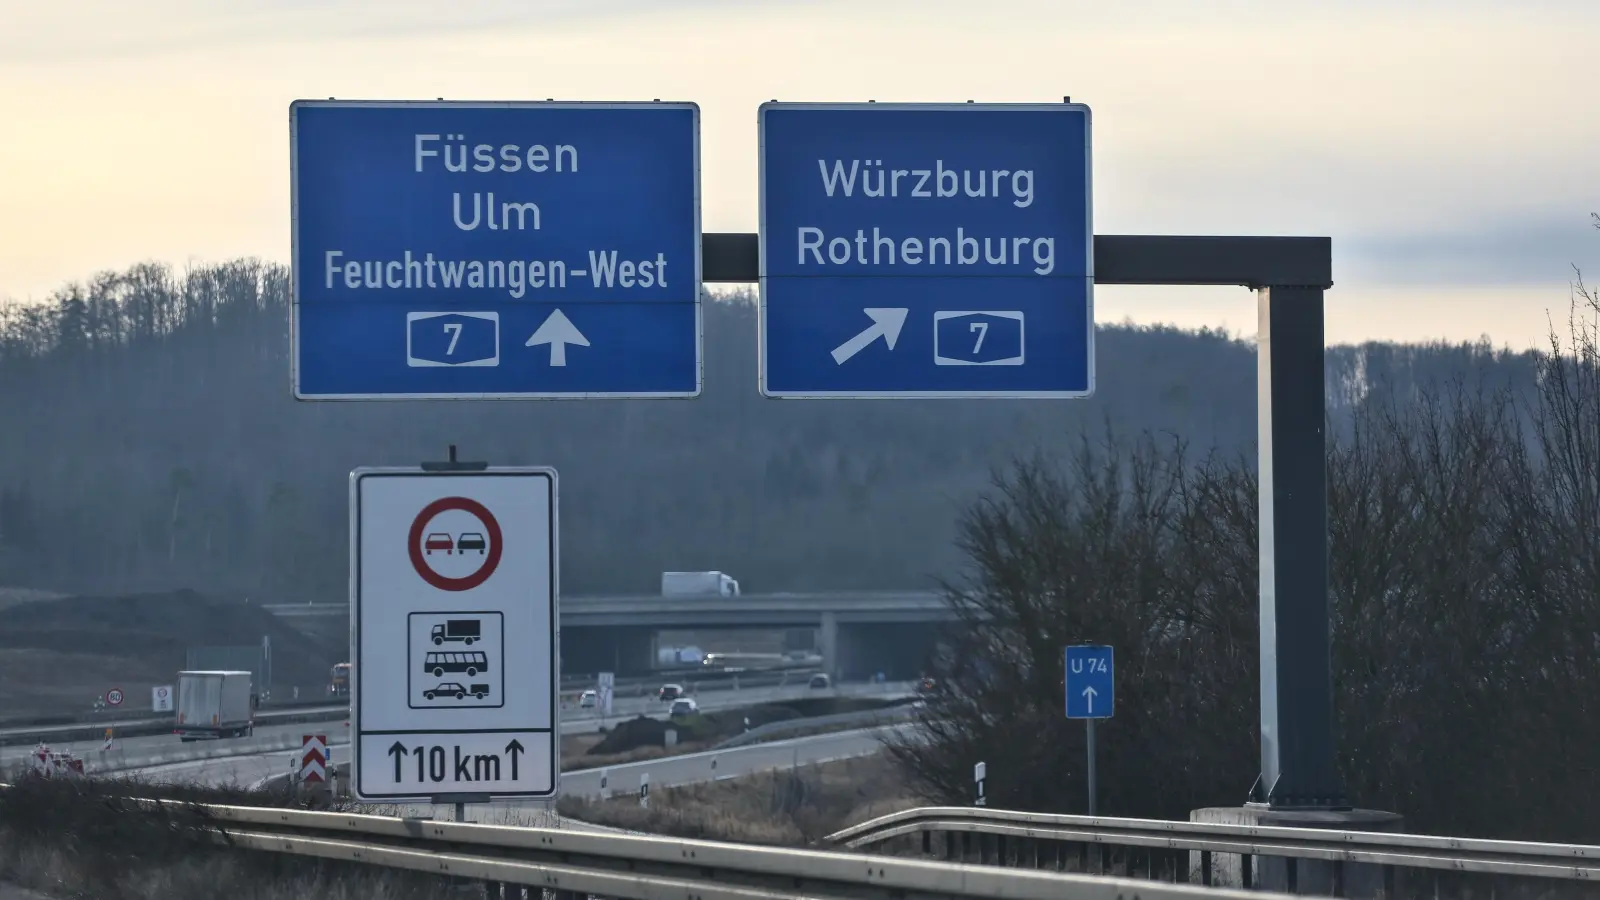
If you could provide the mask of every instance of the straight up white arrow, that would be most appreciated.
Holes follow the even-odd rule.
[[[845,342],[831,352],[836,364],[841,365],[860,352],[881,336],[890,350],[892,351],[903,328],[908,312],[908,308],[864,308],[863,312],[873,320],[873,324]]]
[[[1083,695],[1086,699],[1087,705],[1087,713],[1092,715],[1093,711],[1093,700],[1097,693],[1093,687],[1086,687],[1083,691]]]
[[[550,366],[563,368],[566,364],[566,344],[590,347],[590,342],[560,310],[556,309],[539,327],[527,341],[525,345],[530,347],[545,344],[550,345]]]

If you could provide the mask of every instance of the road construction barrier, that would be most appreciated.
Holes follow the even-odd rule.
[[[297,749],[303,745],[301,735],[284,735],[199,742],[161,751],[141,753],[118,748],[107,751],[94,751],[84,755],[85,767],[90,773],[105,774],[235,756],[254,755],[281,750]]]

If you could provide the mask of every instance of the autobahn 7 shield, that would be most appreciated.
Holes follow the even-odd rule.
[[[361,800],[424,800],[455,797],[548,799],[557,795],[559,765],[557,674],[558,532],[556,472],[547,468],[493,468],[476,471],[428,471],[410,468],[358,468],[351,476],[352,656],[352,790]]]

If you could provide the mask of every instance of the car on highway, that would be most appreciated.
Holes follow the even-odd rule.
[[[827,674],[818,673],[811,676],[808,686],[813,689],[827,689],[831,687],[831,680]]]
[[[662,703],[669,703],[683,696],[683,685],[679,684],[662,684],[660,693],[656,695],[660,699]]]
[[[598,697],[596,690],[591,689],[584,690],[580,696],[579,703],[579,708],[593,708],[597,706]]]
[[[919,693],[931,693],[935,687],[935,680],[931,677],[924,677],[918,682],[917,689]]]
[[[698,710],[696,701],[692,698],[680,697],[672,702],[669,712],[669,716],[674,718],[696,714]]]

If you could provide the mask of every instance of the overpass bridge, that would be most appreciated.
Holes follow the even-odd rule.
[[[560,598],[559,620],[562,636],[562,669],[568,672],[614,671],[620,674],[643,674],[654,667],[657,634],[667,630],[772,629],[814,629],[824,668],[838,678],[860,677],[881,671],[892,677],[915,678],[932,646],[938,626],[957,618],[943,595],[926,591],[883,591],[875,592],[814,592],[747,594],[733,597],[710,595],[575,595]],[[264,608],[308,631],[338,631],[349,618],[348,603],[267,604]]]

